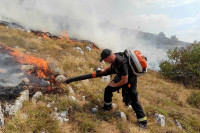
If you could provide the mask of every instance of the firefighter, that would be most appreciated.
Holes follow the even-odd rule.
[[[127,89],[126,92],[127,92],[131,102],[130,103],[132,107],[132,108],[136,114],[138,121],[138,126],[143,129],[146,129],[147,125],[147,119],[144,111],[139,101],[138,100],[138,94],[136,89],[137,87],[137,76],[133,74],[133,73],[127,61],[126,57],[124,57],[122,52],[116,53],[111,53],[113,52],[109,49],[104,49],[101,53],[101,57],[100,62],[104,60],[106,62],[112,65],[106,68],[101,70],[101,73],[105,73],[109,71],[111,72],[109,73],[115,73],[116,75],[113,80],[109,83],[105,89],[104,94],[104,106],[102,107],[103,109],[108,111],[112,109],[112,100],[113,92],[118,91],[119,91],[120,88]]]

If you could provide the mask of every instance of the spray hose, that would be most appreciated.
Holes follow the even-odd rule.
[[[92,73],[79,76],[67,79],[64,83],[67,83],[68,84],[72,82],[77,81],[88,79],[95,78],[103,76],[110,75],[110,73],[108,72],[100,73],[102,72],[97,71]]]

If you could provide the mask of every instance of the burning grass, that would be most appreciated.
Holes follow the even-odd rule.
[[[9,54],[13,57],[14,57],[15,61],[21,64],[32,65],[36,67],[37,67],[38,71],[37,69],[36,74],[37,77],[46,78],[47,75],[52,74],[52,72],[48,66],[47,62],[43,59],[42,58],[38,58],[31,56],[27,54],[23,54],[20,52],[16,50],[12,50],[12,48],[10,47],[8,47],[4,44],[0,42],[0,45],[3,46],[4,51],[8,51]],[[32,73],[30,70],[28,73]]]
[[[161,132],[159,133],[168,132],[200,132],[200,119],[199,121],[200,114],[199,109],[193,107],[188,104],[187,100],[192,91],[184,87],[183,85],[171,82],[166,80],[156,72],[149,70],[147,74],[139,78],[138,83],[139,100],[140,100],[147,114],[149,123],[147,132]],[[70,126],[71,132],[111,132],[140,132],[137,127],[137,121],[133,111],[125,107],[122,101],[121,93],[114,93],[113,102],[119,106],[116,110],[109,112],[104,112],[101,110],[96,114],[91,113],[91,107],[100,106],[103,104],[103,95],[104,89],[107,83],[103,83],[98,79],[91,79],[90,82],[75,82],[69,85],[75,90],[75,96],[80,100],[82,95],[86,96],[87,102],[69,102],[67,98],[68,93],[67,91],[68,85],[63,84],[62,87],[66,93],[54,95],[46,95],[40,100],[44,103],[55,101],[59,110],[71,109],[69,119],[71,120],[65,125]],[[51,39],[39,38],[34,34],[21,31],[15,29],[11,29],[0,26],[0,41],[13,48],[18,51],[42,58],[46,61],[54,66],[58,66],[60,70],[69,77],[77,76],[81,74],[92,73],[98,65],[103,65],[98,62],[100,53],[97,49],[90,52],[87,52],[83,55],[73,49],[78,46],[83,49],[88,44],[84,42],[73,41],[68,41],[60,39]],[[43,103],[32,107],[30,103],[27,103],[24,108],[20,113],[25,112],[29,114],[31,118],[27,120],[21,119],[18,115],[11,118],[6,118],[6,126],[3,131],[29,132],[30,131],[43,132],[41,131],[51,132],[50,129],[55,132],[70,132],[68,131],[59,130],[64,128],[57,123],[57,121],[50,119],[48,114],[52,112],[52,110],[45,107]],[[166,126],[162,128],[155,123],[154,114],[155,112],[163,114],[167,118]],[[126,122],[121,122],[114,112],[118,112],[122,111],[126,113],[128,121]],[[173,121],[177,118],[183,126],[184,130],[179,130]],[[44,114],[44,122],[40,121]],[[49,124],[50,121],[54,124]]]

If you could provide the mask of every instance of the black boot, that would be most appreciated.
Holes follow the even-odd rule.
[[[147,129],[147,120],[143,120],[145,121],[140,121],[139,120],[138,125],[141,130],[143,130]]]

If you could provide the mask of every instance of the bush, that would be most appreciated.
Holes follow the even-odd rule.
[[[176,81],[179,81],[184,83],[184,85],[189,85],[200,88],[200,43],[195,43],[197,44],[193,44],[185,48],[184,47],[172,49],[168,50],[167,54],[169,59],[161,62],[160,65],[160,73],[161,73],[166,77]]]
[[[192,94],[188,97],[187,102],[192,105],[198,108],[200,108],[200,92],[198,91],[194,91],[196,92],[190,93]]]

